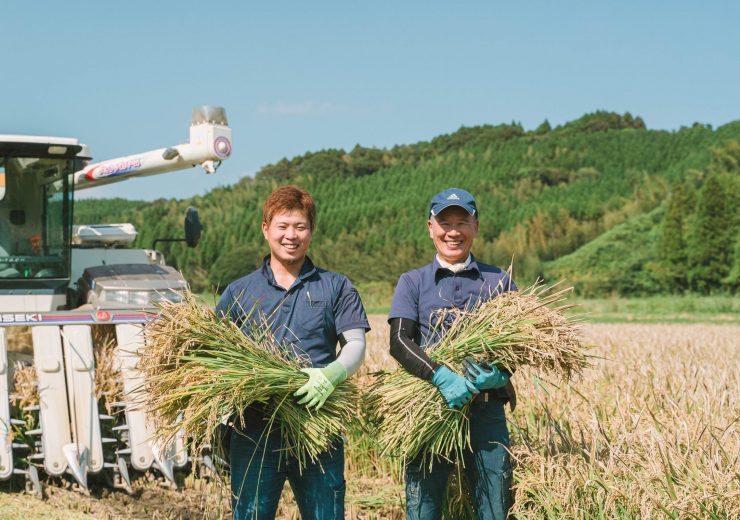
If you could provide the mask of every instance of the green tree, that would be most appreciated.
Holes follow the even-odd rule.
[[[265,246],[260,232],[261,206],[270,190],[289,182],[305,187],[317,200],[318,229],[309,252],[318,265],[345,273],[355,282],[383,281],[394,284],[401,273],[431,259],[433,251],[424,224],[430,196],[453,185],[472,191],[481,210],[481,231],[474,250],[481,260],[507,265],[514,256],[516,278],[535,276],[541,270],[558,279],[558,270],[567,271],[568,281],[579,287],[590,287],[591,294],[643,294],[664,290],[657,279],[660,269],[659,249],[666,195],[680,182],[695,200],[705,174],[737,175],[740,121],[712,130],[704,125],[673,132],[646,130],[640,117],[602,112],[589,115],[540,135],[523,131],[520,124],[486,125],[465,128],[427,141],[384,149],[357,147],[350,151],[322,150],[284,159],[265,167],[253,178],[249,177],[190,200],[143,202],[76,201],[75,223],[105,222],[132,222],[139,230],[135,246],[148,248],[156,237],[182,235],[182,215],[188,205],[198,206],[205,227],[200,246],[191,250],[180,244],[162,244],[167,259],[181,268],[194,287],[209,287],[211,278],[222,286],[253,268],[251,257],[242,263],[221,258],[242,247],[252,248],[257,259]],[[740,268],[733,268],[723,283],[726,288],[739,279]],[[553,269],[552,264],[572,255],[571,269]],[[694,230],[694,214],[684,216],[684,227]],[[740,187],[723,182],[725,193],[740,193]],[[598,235],[610,233],[612,237],[597,247]],[[219,273],[230,263],[237,266],[229,275]],[[740,201],[734,199],[727,207],[740,207]]]
[[[661,233],[658,245],[658,254],[661,280],[667,290],[671,292],[681,292],[687,289],[688,276],[687,227],[687,219],[692,211],[692,199],[689,191],[680,183],[674,189],[668,201],[667,209],[661,224]]]
[[[736,140],[727,140],[713,150],[712,162],[710,167],[713,171],[722,172],[740,172],[740,141]]]
[[[722,181],[722,174],[711,173],[707,177],[699,193],[696,210],[690,232],[688,261],[690,266],[690,283],[693,290],[704,293],[709,293],[721,288],[723,279],[730,273],[734,243],[734,232],[735,210],[730,205],[729,195]]]
[[[541,135],[546,134],[551,131],[551,126],[547,118],[535,129],[534,133],[538,135]]]
[[[219,256],[209,271],[208,280],[211,285],[213,290],[220,293],[225,289],[228,284],[252,271],[260,264],[262,252],[250,246],[240,246]]]

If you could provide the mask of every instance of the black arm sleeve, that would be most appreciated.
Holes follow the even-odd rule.
[[[405,318],[393,318],[389,320],[390,326],[390,353],[401,365],[408,372],[424,380],[431,381],[434,373],[441,365],[431,360],[425,352],[417,343],[415,339],[418,332],[418,323],[413,320]]]

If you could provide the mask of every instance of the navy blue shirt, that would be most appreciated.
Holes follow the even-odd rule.
[[[471,262],[463,271],[456,273],[440,265],[435,255],[433,262],[417,269],[409,271],[401,275],[394,293],[389,319],[398,318],[411,319],[419,324],[419,332],[415,342],[423,348],[435,343],[443,334],[446,324],[436,323],[439,310],[456,308],[469,310],[481,301],[486,301],[504,292],[517,289],[507,272],[495,266],[478,262],[471,256]]]
[[[262,266],[250,274],[231,283],[224,292],[216,308],[217,313],[227,315],[247,333],[253,328],[255,319],[266,318],[275,337],[282,345],[292,347],[295,354],[310,361],[312,367],[324,367],[336,359],[336,347],[339,334],[352,329],[371,330],[359,295],[348,279],[343,275],[315,267],[307,256],[298,277],[288,291],[277,284],[269,264],[269,254],[263,261]],[[256,310],[249,319],[245,319],[252,309]]]

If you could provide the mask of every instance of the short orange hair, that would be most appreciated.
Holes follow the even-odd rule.
[[[263,221],[268,227],[274,216],[279,213],[286,211],[298,210],[304,213],[308,219],[310,228],[313,231],[315,227],[316,215],[316,210],[314,200],[308,192],[294,185],[289,185],[275,189],[266,199],[263,206]]]

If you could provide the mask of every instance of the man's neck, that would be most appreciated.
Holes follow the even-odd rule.
[[[290,288],[298,277],[305,261],[305,256],[302,260],[288,263],[284,263],[271,254],[270,263],[270,267],[277,284],[287,290]]]
[[[456,273],[461,271],[465,269],[470,264],[471,260],[471,256],[469,253],[464,261],[460,262],[452,263],[447,262],[444,260],[437,254],[436,258],[441,267],[446,268]]]

